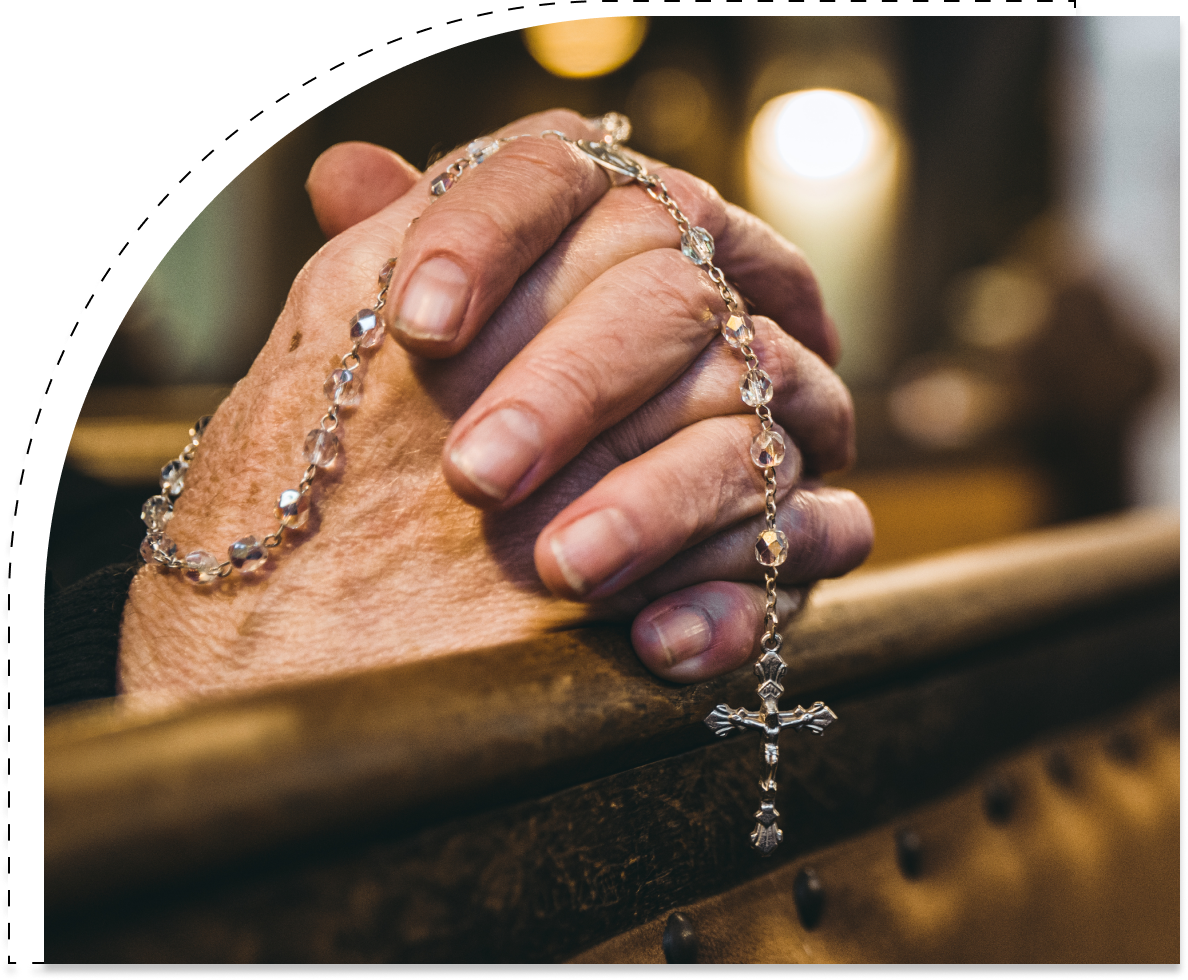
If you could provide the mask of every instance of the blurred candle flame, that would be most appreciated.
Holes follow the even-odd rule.
[[[781,161],[795,174],[809,179],[828,179],[842,176],[858,168],[869,154],[873,140],[875,122],[870,104],[849,93],[825,89],[817,89],[792,94],[784,100],[773,122],[775,148]]]
[[[816,88],[788,93],[768,101],[754,118],[746,150],[749,207],[804,251],[817,276],[828,312],[838,327],[844,354],[838,369],[850,384],[877,379],[887,367],[892,340],[893,256],[903,173],[903,151],[896,131],[880,108],[850,92]]]

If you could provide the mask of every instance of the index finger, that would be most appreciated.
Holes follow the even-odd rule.
[[[388,305],[389,329],[405,348],[427,357],[449,357],[464,349],[526,271],[551,247],[567,226],[608,190],[611,184],[604,170],[564,141],[540,136],[545,129],[558,129],[573,138],[595,135],[593,126],[575,113],[561,110],[529,117],[504,129],[497,136],[516,138],[464,173],[451,188],[418,216],[405,235]]]
[[[692,225],[703,227],[714,239],[714,260],[730,281],[753,306],[753,311],[766,315],[781,325],[789,334],[832,366],[839,361],[841,350],[836,328],[825,310],[819,285],[803,253],[762,219],[724,200],[711,184],[687,172],[675,169],[632,150],[630,154],[651,172],[662,176],[673,198]],[[675,247],[680,235],[661,210]]]

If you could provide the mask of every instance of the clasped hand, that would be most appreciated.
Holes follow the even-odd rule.
[[[429,180],[391,152],[365,144],[343,144],[326,151],[311,171],[308,188],[318,220],[331,239],[304,267],[262,352],[211,421],[168,530],[182,550],[218,547],[270,524],[273,500],[301,474],[301,441],[325,408],[321,384],[341,353],[350,316],[374,298],[375,275],[391,255],[399,258],[385,310],[390,337],[368,361],[361,405],[343,416],[339,460],[318,479],[310,521],[277,549],[264,574],[196,589],[176,575],[148,566],[134,580],[121,631],[120,690],[159,701],[306,678],[502,643],[590,621],[633,618],[633,646],[650,671],[680,683],[704,679],[744,664],[755,649],[763,602],[753,544],[763,525],[763,475],[749,457],[756,422],[739,399],[740,358],[717,337],[715,317],[725,309],[715,287],[679,250],[679,231],[669,215],[635,185],[613,186],[604,170],[560,140],[528,136],[504,146],[434,202]],[[778,612],[792,613],[812,580],[846,573],[865,557],[873,537],[869,513],[853,493],[821,486],[817,477],[851,462],[854,420],[849,394],[829,365],[838,357],[837,339],[803,255],[766,225],[688,174],[649,161],[693,224],[707,228],[717,243],[715,261],[756,311],[754,348],[775,385],[772,411],[789,447],[780,469],[780,527],[791,542]],[[520,119],[496,135],[537,134],[552,128],[576,137],[598,138],[589,121],[559,110]]]

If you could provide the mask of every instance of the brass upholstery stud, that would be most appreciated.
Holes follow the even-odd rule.
[[[822,916],[826,897],[823,883],[813,868],[804,868],[797,875],[793,884],[793,896],[800,922],[806,930],[812,930],[817,926]]]
[[[1016,800],[1016,793],[1014,785],[1008,780],[999,776],[994,776],[986,783],[983,801],[985,814],[992,822],[1000,824],[1005,823],[1009,820],[1015,808]]]
[[[923,868],[923,861],[922,842],[918,834],[910,828],[904,828],[896,833],[896,850],[897,862],[901,872],[905,878],[912,879],[920,878]]]
[[[1048,775],[1052,782],[1066,789],[1071,789],[1075,784],[1076,778],[1072,763],[1067,752],[1060,747],[1050,752],[1045,761],[1045,767]]]
[[[692,964],[697,962],[697,936],[692,922],[686,914],[676,911],[668,918],[662,938],[662,947],[667,964]]]
[[[1108,756],[1116,762],[1126,765],[1134,765],[1138,760],[1140,753],[1138,742],[1129,731],[1116,731],[1107,738],[1104,747]]]

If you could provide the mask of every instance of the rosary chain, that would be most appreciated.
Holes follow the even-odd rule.
[[[676,224],[682,236],[682,249],[707,275],[717,288],[729,314],[746,318],[748,337],[754,336],[742,305],[722,270],[712,262],[713,245],[711,236],[703,229],[695,228],[672,197],[662,179],[654,174],[639,172],[634,178],[651,198],[663,206]],[[761,644],[765,650],[773,649],[772,643],[780,639],[777,633],[778,617],[776,613],[778,566],[784,559],[787,544],[777,528],[777,480],[774,466],[764,466],[763,470],[764,482],[764,511],[766,528],[775,538],[775,544],[783,550],[773,554],[777,560],[770,564],[764,561],[757,548],[757,559],[768,568],[765,572],[765,611]],[[759,359],[748,340],[740,338],[737,347],[747,366],[748,374],[760,373],[770,387],[770,380],[761,371]],[[768,403],[769,395],[754,406],[762,437],[773,433],[775,423]],[[767,780],[774,786],[774,765]],[[684,247],[692,240],[691,248]]]
[[[764,568],[764,616],[759,642],[762,652],[753,668],[760,681],[757,691],[763,703],[761,711],[736,710],[725,704],[716,705],[704,721],[719,736],[742,730],[762,731],[765,775],[759,783],[761,794],[756,824],[750,835],[751,844],[765,855],[771,854],[783,838],[776,804],[779,733],[785,727],[805,728],[819,734],[837,717],[823,702],[814,703],[807,712],[799,706],[793,711],[781,712],[778,704],[787,665],[779,653],[783,643],[777,610],[779,566],[786,560],[789,549],[788,539],[778,528],[778,485],[776,468],[782,463],[785,451],[783,435],[777,431],[769,403],[773,396],[773,379],[763,371],[753,347],[754,326],[722,270],[713,263],[714,242],[707,230],[693,225],[677,205],[659,176],[647,173],[641,163],[622,151],[619,139],[607,138],[601,143],[569,139],[562,134],[553,132],[605,169],[630,178],[666,210],[680,231],[682,253],[705,271],[718,290],[727,310],[725,318],[719,317],[719,328],[725,342],[738,350],[747,367],[738,384],[743,402],[754,409],[760,428],[750,447],[753,462],[762,470],[764,527],[755,544],[755,558]]]
[[[646,172],[636,164],[633,178],[651,198],[664,207],[681,233],[682,251],[704,270],[717,289],[729,313],[746,319],[746,339],[740,336],[737,347],[747,366],[748,375],[759,374],[768,388],[767,396],[754,405],[762,435],[772,435],[775,423],[767,403],[770,399],[770,379],[761,371],[759,359],[748,341],[753,331],[742,305],[722,270],[712,262],[713,247],[712,238],[705,230],[694,226],[672,197],[662,178]],[[763,470],[765,486],[764,509],[766,530],[772,535],[777,550],[767,552],[775,560],[770,563],[764,561],[757,547],[756,557],[769,568],[765,574],[766,592],[764,626],[761,643],[766,650],[779,638],[775,631],[778,624],[776,613],[778,566],[786,556],[786,540],[777,527],[777,481],[774,466],[765,466]],[[573,141],[558,133],[553,133],[586,153],[603,166],[608,166],[604,159],[581,141]],[[630,158],[623,159],[621,153],[619,159],[610,159],[610,170],[631,173],[622,167],[622,163],[635,164]],[[618,153],[619,147],[615,141],[608,140],[609,149]]]
[[[465,155],[449,164],[444,171],[432,180],[430,184],[431,201],[445,194],[463,175],[466,171],[477,166],[503,147],[527,134],[519,134],[496,139],[482,138],[473,141],[467,145]],[[381,296],[382,301],[387,296]]]
[[[662,205],[666,209],[677,225],[683,236],[692,234],[694,227],[670,195],[662,179],[653,174],[644,174],[636,178],[648,195]],[[742,309],[735,294],[727,282],[722,270],[707,260],[698,264],[703,265],[708,276],[718,290],[720,295],[730,312],[739,313]]]
[[[385,308],[397,258],[388,259],[378,276],[379,292],[370,310],[360,311],[351,321],[352,348],[339,359],[340,369],[332,373],[323,388],[332,401],[316,429],[306,437],[305,454],[308,464],[296,489],[284,491],[277,500],[276,512],[280,522],[277,530],[259,539],[249,535],[231,545],[228,560],[220,562],[205,551],[193,551],[180,559],[175,545],[164,532],[173,514],[173,501],[184,490],[184,479],[200,443],[209,417],[204,417],[190,430],[191,442],[162,470],[161,483],[162,493],[147,500],[140,515],[149,529],[140,549],[143,560],[181,571],[195,584],[205,584],[229,575],[235,568],[247,574],[258,569],[267,561],[266,551],[280,547],[286,530],[299,528],[308,517],[309,500],[319,469],[331,464],[338,455],[339,443],[336,433],[340,424],[340,410],[357,404],[362,394],[362,383],[356,376],[362,365],[361,351],[376,349],[383,340],[384,328],[378,314]],[[449,165],[430,185],[432,203],[468,171],[520,136],[495,139],[480,138],[467,146],[465,155]],[[630,126],[621,118],[616,131],[627,133]]]
[[[751,445],[751,457],[764,476],[763,510],[765,527],[755,543],[755,558],[764,568],[764,615],[759,644],[763,652],[753,668],[762,681],[757,691],[764,702],[762,712],[737,711],[721,703],[706,717],[706,724],[719,735],[746,728],[763,730],[766,775],[759,783],[762,796],[750,842],[765,855],[770,854],[784,837],[775,820],[779,730],[790,725],[819,733],[837,717],[822,703],[784,713],[777,708],[786,664],[779,654],[783,643],[777,610],[779,567],[788,557],[788,539],[778,528],[778,486],[776,470],[784,458],[784,442],[768,405],[773,395],[773,381],[763,370],[752,346],[754,326],[722,270],[712,262],[715,242],[706,229],[694,226],[673,199],[662,179],[620,149],[631,130],[627,118],[610,112],[601,119],[604,135],[600,141],[572,140],[556,130],[541,134],[560,138],[612,173],[630,178],[667,211],[680,232],[682,253],[703,270],[716,288],[728,313],[718,324],[725,342],[738,350],[747,367],[738,384],[743,402],[754,409],[760,428]],[[331,403],[316,429],[307,435],[304,451],[308,464],[296,489],[283,491],[277,502],[278,529],[259,540],[252,535],[235,542],[222,562],[199,550],[178,558],[176,546],[164,533],[210,417],[201,418],[190,432],[190,442],[161,472],[161,494],[148,499],[141,515],[149,530],[140,550],[144,560],[182,571],[196,585],[229,576],[234,568],[248,574],[266,564],[267,552],[280,546],[287,530],[300,527],[308,517],[312,490],[319,468],[330,465],[339,453],[340,410],[357,405],[362,396],[361,381],[355,376],[364,364],[359,351],[377,348],[385,334],[379,312],[385,307],[397,259],[387,261],[378,277],[380,289],[372,308],[358,312],[349,325],[353,343],[323,387]],[[447,191],[461,176],[519,136],[476,140],[430,184],[431,203]]]
[[[165,534],[165,528],[173,513],[173,500],[184,490],[184,476],[193,460],[209,417],[200,420],[190,432],[191,440],[178,457],[163,469],[161,480],[162,494],[147,500],[141,515],[149,530],[140,550],[144,561],[183,571],[193,583],[204,584],[228,576],[235,567],[244,572],[255,571],[267,561],[265,552],[281,545],[286,530],[300,527],[308,517],[309,499],[319,468],[329,465],[338,455],[339,441],[335,433],[339,427],[341,408],[355,405],[361,396],[361,383],[356,375],[362,365],[361,350],[376,348],[383,339],[383,326],[378,314],[385,307],[397,259],[391,258],[377,277],[380,290],[370,311],[361,311],[351,321],[352,348],[338,360],[341,367],[327,379],[325,389],[332,402],[321,418],[318,429],[307,435],[305,453],[308,464],[296,489],[281,493],[276,508],[280,523],[278,529],[260,540],[251,535],[232,544],[228,560],[220,562],[204,551],[193,551],[179,559],[176,546]],[[468,145],[465,155],[448,166],[445,172],[431,183],[431,202],[441,195],[467,171],[519,136],[479,140]]]
[[[140,514],[149,529],[140,550],[143,559],[168,569],[181,570],[194,584],[206,584],[228,576],[237,569],[244,573],[255,571],[265,563],[267,551],[277,548],[282,543],[285,530],[299,528],[307,520],[310,495],[319,469],[331,464],[338,454],[339,440],[334,434],[339,427],[341,409],[355,405],[361,396],[361,383],[356,376],[362,365],[361,351],[376,348],[383,340],[383,326],[378,314],[385,304],[396,260],[391,258],[381,270],[378,279],[380,290],[371,309],[360,311],[351,321],[352,347],[339,360],[341,369],[330,374],[325,386],[331,402],[315,430],[307,436],[305,453],[308,464],[296,488],[280,494],[276,509],[280,523],[276,530],[260,539],[250,535],[234,543],[229,550],[229,559],[220,562],[204,551],[192,551],[183,558],[178,556],[176,546],[164,533],[173,512],[173,501],[183,490],[186,475],[202,440],[210,416],[200,419],[190,431],[191,440],[178,456],[162,470],[161,483],[162,493],[147,500]]]

